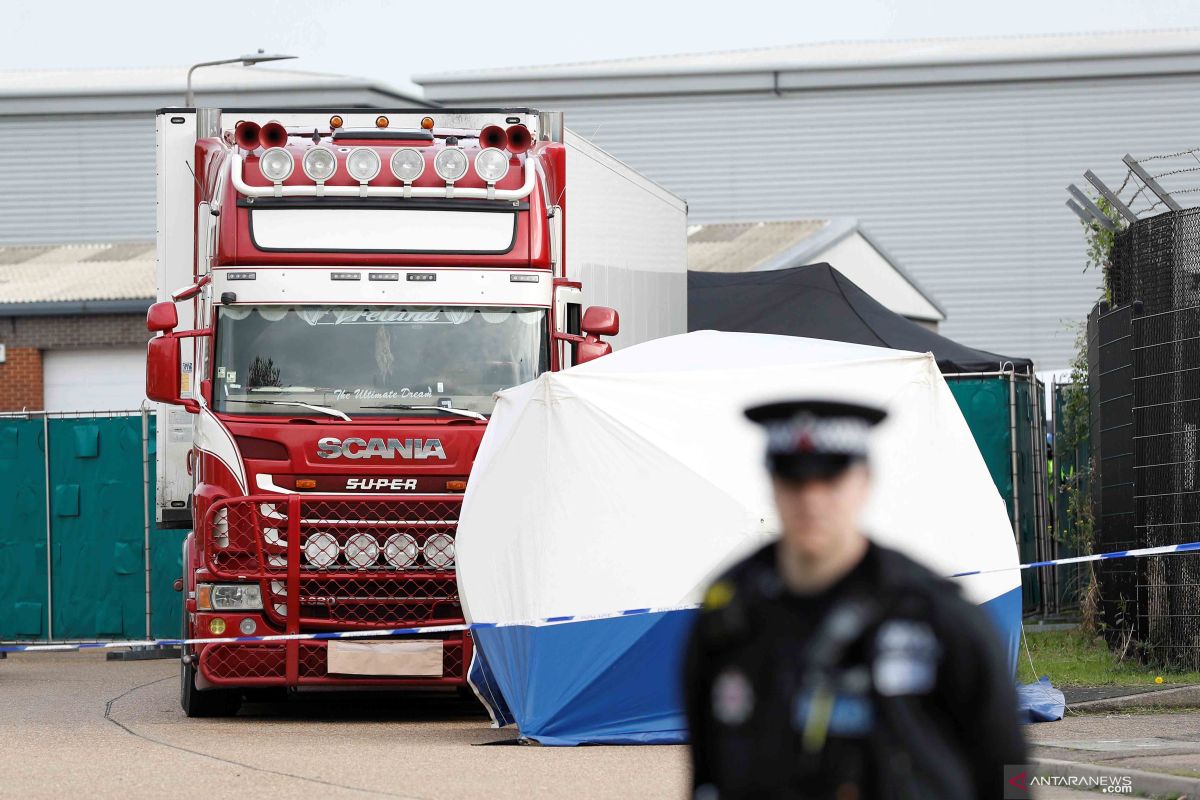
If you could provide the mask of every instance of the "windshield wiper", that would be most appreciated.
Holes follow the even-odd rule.
[[[239,399],[227,398],[229,401],[250,404],[260,404],[295,407],[300,407],[326,414],[339,418],[345,421],[352,421],[351,417],[344,412],[333,408],[296,401],[264,400],[252,399]]]
[[[417,405],[395,404],[386,404],[382,405],[365,406],[362,408],[381,409],[420,410],[426,410],[437,411],[487,422],[487,417],[480,413],[468,410],[436,405]]]

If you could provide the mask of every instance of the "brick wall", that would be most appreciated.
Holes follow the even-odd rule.
[[[0,343],[6,344],[7,354],[6,363],[0,363],[0,411],[42,410],[44,406],[44,392],[42,351],[81,348],[143,346],[152,335],[145,329],[145,314],[108,314],[97,315],[0,317]]]
[[[0,411],[39,410],[43,408],[43,378],[41,352],[36,348],[25,348],[8,346],[6,350],[6,360],[0,364]]]
[[[106,314],[59,316],[0,317],[0,341],[11,347],[33,347],[43,350],[117,346],[144,345],[152,335],[145,329],[145,313],[137,314]]]

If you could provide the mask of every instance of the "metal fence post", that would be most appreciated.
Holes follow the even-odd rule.
[[[48,413],[43,410],[43,448],[45,495],[46,544],[47,590],[47,639],[52,642],[54,638],[53,601],[52,517],[51,498],[50,461],[50,445],[48,419]]]
[[[1010,411],[1010,439],[1011,475],[1013,498],[1012,504],[1013,514],[1012,524],[1019,552],[1020,546],[1020,503],[1018,437],[1017,432],[1017,405],[1015,372],[1008,374]]]
[[[143,478],[142,505],[144,529],[144,547],[143,551],[145,580],[145,639],[153,638],[152,625],[152,574],[149,506],[150,498],[149,491],[150,477],[149,454],[148,444],[149,438],[148,409],[143,401],[141,408],[142,454],[142,472]]]

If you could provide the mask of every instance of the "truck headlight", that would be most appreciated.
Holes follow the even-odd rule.
[[[475,159],[475,168],[478,175],[487,183],[495,183],[505,176],[509,167],[509,158],[504,152],[496,148],[485,148],[479,152]]]
[[[228,511],[228,507],[223,507],[214,512],[212,524],[212,534],[214,543],[217,547],[226,548],[229,544],[229,534]]]
[[[422,549],[425,560],[430,566],[436,569],[448,569],[454,565],[455,557],[455,545],[454,540],[450,535],[443,533],[434,533],[427,538]]]
[[[380,550],[378,543],[374,537],[363,531],[350,536],[345,544],[344,553],[347,561],[350,565],[360,568],[366,568],[376,563]]]
[[[391,171],[398,180],[407,183],[415,181],[423,172],[425,165],[424,156],[414,148],[402,148],[395,151],[390,160]]]
[[[336,157],[332,151],[324,147],[314,147],[305,153],[302,163],[303,170],[308,177],[315,182],[325,182],[335,173],[337,164]]]
[[[340,551],[336,538],[331,533],[322,531],[314,533],[307,538],[303,546],[304,557],[309,564],[319,569],[324,569],[334,564]]]
[[[387,538],[384,549],[384,557],[389,564],[398,569],[402,569],[412,566],[416,561],[418,553],[418,547],[415,540],[411,535],[403,533],[394,533]]]
[[[292,156],[285,148],[273,147],[265,151],[260,158],[259,164],[260,170],[265,177],[273,182],[280,182],[287,179],[292,174],[294,167],[294,161]]]
[[[441,150],[435,157],[434,162],[435,171],[444,181],[452,183],[460,179],[466,174],[469,164],[469,159],[461,149],[452,147]]]
[[[261,590],[258,584],[197,584],[197,609],[208,611],[261,610],[262,606]]]
[[[346,157],[347,170],[352,178],[361,183],[367,183],[378,175],[381,165],[380,157],[373,149],[361,147],[352,150]]]

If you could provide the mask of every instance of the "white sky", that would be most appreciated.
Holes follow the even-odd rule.
[[[827,40],[894,39],[1200,27],[1200,3],[1195,0],[911,0],[799,0],[669,3],[650,0],[562,0],[555,2],[409,2],[325,0],[235,0],[216,4],[175,0],[6,0],[0,32],[0,69],[26,69],[180,65],[233,56],[259,48],[301,56],[285,64],[290,68],[366,76],[405,89],[411,75],[446,70],[593,60],[634,56],[748,48]]]

